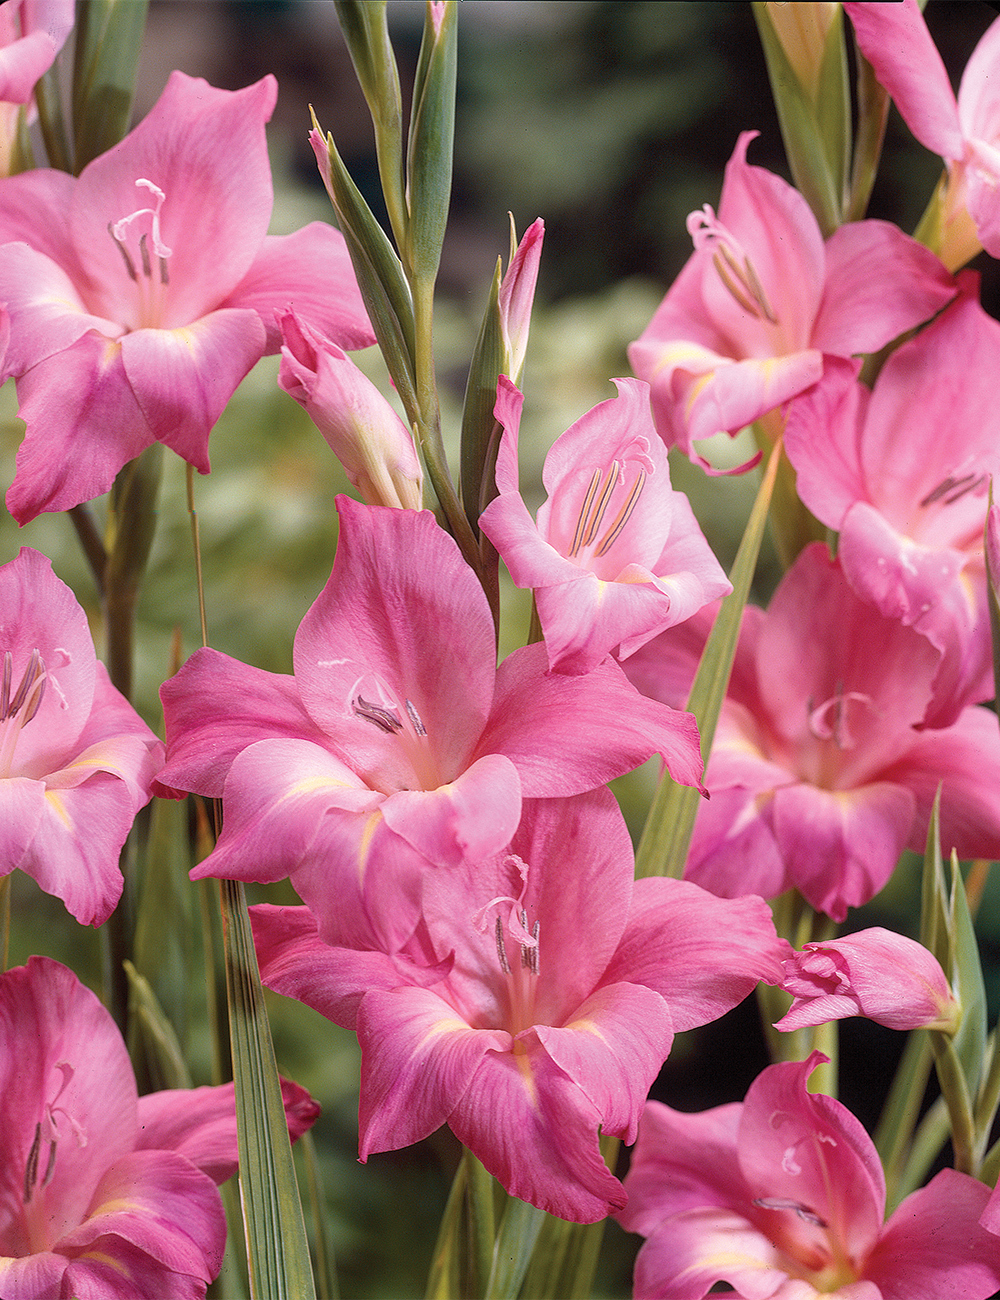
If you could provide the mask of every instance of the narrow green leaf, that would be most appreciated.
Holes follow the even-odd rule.
[[[441,1224],[428,1278],[426,1300],[472,1300],[482,1294],[492,1267],[495,1229],[494,1204],[495,1181],[473,1154],[465,1148],[455,1176]]]
[[[125,966],[130,992],[129,1020],[131,1040],[128,1047],[134,1058],[141,1051],[151,1091],[192,1087],[192,1080],[174,1028],[159,1002],[148,980],[138,973],[131,961],[125,961]]]
[[[921,894],[921,942],[939,962],[946,973],[950,971],[950,954],[948,942],[948,894],[940,848],[940,785],[932,806],[926,843]]]
[[[419,412],[415,389],[415,355],[413,302],[400,262],[389,240],[348,173],[331,137],[327,134],[329,166],[324,173],[324,179],[349,251],[364,303],[387,365],[411,424],[416,422]]]
[[[408,231],[408,260],[415,282],[432,283],[436,276],[447,223],[451,192],[457,58],[457,6],[453,0],[435,4],[428,0],[423,37],[415,77],[406,166],[410,224]]]
[[[857,70],[856,81],[857,125],[851,181],[845,220],[849,222],[859,221],[864,218],[879,165],[889,113],[890,97],[878,81],[871,65],[856,48]]]
[[[239,1147],[239,1176],[246,1229],[252,1300],[315,1300],[316,1293],[281,1093],[243,886],[238,882],[222,880],[221,887],[231,1039],[236,1090],[236,1107]]]
[[[540,1232],[548,1216],[541,1210],[511,1196],[508,1200],[497,1236],[491,1273],[485,1292],[485,1300],[515,1300],[518,1296]]]
[[[979,1087],[984,1067],[987,1030],[987,1006],[981,959],[957,856],[952,849],[951,864],[952,878],[949,914],[951,958],[950,967],[945,967],[962,1008],[961,1021],[952,1041],[957,1058],[961,1064],[968,1094],[975,1097]]]
[[[306,1172],[310,1218],[312,1225],[316,1273],[318,1277],[318,1300],[338,1300],[339,1290],[323,1185],[312,1132],[308,1130],[298,1139],[297,1148]]]
[[[933,1056],[927,1031],[915,1030],[910,1033],[874,1135],[874,1141],[886,1173],[888,1199],[894,1207],[902,1198],[896,1195],[896,1184],[912,1139],[929,1078]]]
[[[74,164],[77,175],[92,160],[119,142],[128,131],[136,74],[146,19],[148,0],[78,0],[73,90]]]
[[[733,590],[723,603],[704,650],[687,705],[698,721],[703,759],[707,763],[733,664],[743,611],[746,605],[764,533],[782,446],[779,438],[771,452],[756,499],[730,575]],[[677,784],[664,769],[637,849],[636,878],[658,875],[682,877],[700,797],[698,790]]]

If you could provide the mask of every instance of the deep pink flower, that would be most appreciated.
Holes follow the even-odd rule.
[[[549,496],[533,521],[520,493],[518,474],[518,434],[523,396],[507,378],[500,377],[496,415],[504,429],[496,466],[497,495],[480,517],[480,526],[493,543],[519,588],[533,588],[551,669],[571,673],[587,672],[614,649],[624,659],[654,635],[692,615],[701,606],[730,590],[730,585],[697,524],[686,497],[671,487],[666,450],[652,425],[647,385],[637,380],[615,379],[620,396],[597,405],[556,440],[546,457],[542,479]]]
[[[101,924],[111,914],[123,888],[118,856],[137,812],[150,798],[152,781],[163,759],[163,746],[109,680],[104,666],[97,661],[86,616],[70,589],[53,575],[48,559],[25,547],[0,572],[0,876],[18,867],[33,877],[42,889],[61,898],[80,923]]]
[[[360,892],[378,933],[403,943],[413,929],[416,882],[428,864],[453,867],[503,851],[518,824],[522,797],[553,797],[596,788],[660,751],[678,780],[699,784],[701,763],[694,718],[643,699],[611,659],[581,678],[546,673],[545,647],[536,644],[516,651],[496,669],[494,631],[485,595],[452,539],[439,527],[431,513],[371,507],[340,497],[340,539],[331,579],[297,630],[293,678],[264,673],[209,650],[198,651],[163,689],[169,761],[160,778],[166,785],[224,799],[224,829],[216,849],[199,867],[196,874],[269,881],[291,875],[301,895],[321,916],[323,938],[335,943],[348,901]]]
[[[841,921],[848,907],[862,905],[884,886],[905,846],[922,853],[935,792],[942,782],[941,831],[946,853],[954,845],[962,857],[993,857],[1000,853],[1000,816],[995,793],[1000,784],[1000,736],[994,716],[984,708],[968,707],[950,727],[922,730],[941,658],[925,637],[859,600],[821,542],[805,548],[780,584],[766,613],[750,606],[746,609],[732,676],[707,768],[706,781],[711,797],[699,810],[685,876],[726,898],[751,891],[771,899],[794,885],[815,908]],[[666,632],[626,662],[629,675],[654,697],[670,701],[693,678],[706,619]]]
[[[839,532],[838,554],[848,581],[865,601],[924,634],[943,655],[927,725],[948,725],[967,704],[991,698],[993,690],[990,632],[983,558],[983,534],[989,479],[1000,467],[1000,415],[996,400],[995,366],[1000,349],[1000,325],[983,311],[977,300],[978,277],[969,271],[961,276],[962,295],[940,317],[890,356],[871,393],[856,380],[855,365],[831,360],[821,383],[791,405],[784,446],[796,471],[799,496],[820,521]]]
[[[933,255],[888,222],[866,221],[841,226],[825,243],[805,198],[778,176],[746,163],[746,151],[756,132],[743,132],[727,168],[717,217],[709,206],[687,218],[696,249],[639,340],[631,345],[628,356],[637,375],[651,384],[654,420],[663,440],[710,469],[693,444],[720,431],[732,434],[813,385],[822,375],[824,353],[843,357],[874,351],[940,310],[955,292],[951,278]]]
[[[760,899],[718,900],[686,882],[654,878],[633,883],[634,862],[628,833],[612,794],[602,789],[568,799],[529,800],[509,851],[455,870],[425,875],[419,932],[400,954],[367,951],[363,931],[357,944],[330,948],[319,940],[316,921],[306,908],[254,908],[253,919],[263,979],[269,987],[309,1003],[333,1021],[357,1030],[361,1046],[360,1156],[415,1143],[445,1122],[512,1194],[567,1219],[592,1222],[624,1203],[621,1187],[602,1161],[597,1141],[601,1130],[632,1141],[644,1097],[670,1049],[673,1034],[717,1018],[745,997],[758,981],[780,978],[780,958],[788,947],[775,935],[769,911]]]
[[[893,1029],[906,1030],[923,1027],[955,1032],[962,1011],[937,960],[922,944],[879,926],[824,942],[809,943],[786,959],[783,988],[795,998],[791,1008],[775,1027],[785,1031],[860,1015]]]
[[[422,502],[422,473],[412,434],[374,384],[347,357],[343,350],[314,330],[292,310],[280,314],[282,341],[278,385],[304,407],[342,464],[347,477],[368,504],[420,510]]]
[[[157,439],[207,473],[209,432],[241,379],[261,357],[281,346],[276,313],[290,305],[325,334],[350,348],[374,341],[341,235],[317,222],[288,237],[266,238],[273,198],[264,131],[278,91],[272,76],[238,92],[218,90],[176,71],[153,110],[121,143],[89,164],[78,179],[58,171],[36,170],[0,182],[0,296],[10,313],[11,333],[2,374],[18,380],[19,413],[28,426],[6,504],[22,524],[43,510],[65,509],[107,491],[120,467]]]
[[[135,1300],[139,1295],[165,1300],[197,1300],[220,1269],[225,1238],[225,1215],[215,1185],[235,1173],[237,1148],[233,1086],[166,1091],[139,1098],[126,1047],[109,1013],[67,968],[47,958],[32,957],[27,965],[0,974],[0,1129],[4,1137],[0,1164],[0,1292],[6,1300]],[[313,1124],[319,1109],[303,1090],[287,1082],[282,1086],[293,1139]]]
[[[818,1300],[825,1295],[845,1300],[987,1300],[1000,1285],[1000,1239],[978,1224],[990,1197],[989,1188],[969,1176],[948,1168],[904,1200],[885,1223],[885,1177],[873,1143],[857,1119],[837,1100],[805,1090],[809,1074],[825,1057],[815,1051],[806,1062],[771,1065],[752,1083],[744,1102],[687,1115],[655,1102],[647,1102],[625,1187],[630,1201],[619,1217],[625,1227],[648,1238],[636,1260],[635,1300],[702,1300],[717,1282],[728,1282],[742,1300]]]
[[[995,91],[1000,70],[1000,20],[992,23],[965,65],[956,102],[946,69],[928,31],[917,0],[903,0],[900,4],[848,3],[844,6],[852,21],[859,46],[917,140],[944,159],[949,171],[942,254],[951,267],[960,266],[978,250],[956,219],[967,208],[980,244],[994,256],[1000,255],[1000,203],[996,189],[1000,180],[1000,102]],[[949,237],[956,256],[950,256]]]

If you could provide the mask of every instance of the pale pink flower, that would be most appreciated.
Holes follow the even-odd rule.
[[[85,613],[69,588],[54,576],[48,559],[24,547],[16,558],[0,570],[0,876],[18,868],[32,876],[44,891],[58,896],[81,924],[102,924],[114,909],[123,888],[118,856],[138,810],[150,799],[152,781],[163,759],[163,746],[111,682],[103,665],[98,662]]]
[[[480,526],[496,547],[517,586],[533,589],[551,669],[566,673],[587,672],[614,649],[623,660],[651,638],[732,588],[699,528],[685,495],[672,489],[666,451],[651,421],[648,385],[636,380],[615,379],[620,396],[596,406],[556,440],[546,457],[542,478],[549,496],[533,521],[520,493],[517,455],[522,395],[507,378],[500,377],[496,415],[504,430],[496,465],[497,495],[480,517]]]
[[[375,385],[347,357],[342,349],[314,330],[291,309],[279,316],[282,335],[281,362],[278,385],[304,407],[342,464],[349,480],[368,504],[420,510],[422,502],[422,472],[411,433]]]
[[[290,306],[324,334],[351,348],[374,341],[341,234],[317,222],[287,237],[266,237],[273,197],[264,130],[278,91],[272,76],[238,92],[224,91],[175,71],[153,110],[122,142],[90,163],[77,179],[58,171],[36,170],[0,181],[0,296],[10,315],[10,338],[1,375],[18,379],[19,414],[28,424],[7,506],[22,524],[43,510],[66,509],[108,490],[119,469],[157,439],[207,473],[209,432],[238,384],[258,359],[281,346],[276,312]]]
[[[916,139],[944,159],[950,176],[942,220],[944,238],[940,252],[950,267],[960,266],[978,251],[974,238],[961,227],[965,211],[972,220],[978,241],[992,256],[1000,256],[1000,97],[996,94],[1000,67],[1000,20],[994,21],[971,54],[962,76],[957,99],[916,0],[903,0],[899,3],[845,3],[860,47]]]
[[[821,542],[806,548],[782,580],[767,611],[746,608],[732,675],[707,766],[706,784],[711,796],[699,809],[685,875],[713,892],[729,898],[750,891],[771,899],[794,885],[812,906],[838,920],[874,896],[889,878],[904,847],[923,852],[934,795],[941,783],[941,836],[946,853],[954,846],[962,858],[1000,855],[1000,736],[994,715],[982,707],[965,707],[949,727],[924,727],[941,656],[922,635],[867,605],[855,594]],[[668,703],[684,693],[694,674],[709,619],[696,616],[697,622],[673,629],[643,647],[624,667],[643,690]]]
[[[807,944],[784,961],[785,975],[782,987],[794,997],[793,1005],[775,1027],[785,1031],[861,1015],[892,1029],[907,1030],[923,1027],[953,1033],[962,1013],[939,962],[922,944],[879,926],[832,940]]]
[[[630,837],[613,796],[603,789],[572,798],[528,801],[509,851],[449,872],[426,873],[419,929],[403,952],[370,951],[364,929],[338,947],[324,945],[308,908],[253,908],[253,921],[263,980],[271,988],[304,1001],[341,1025],[357,1029],[361,1049],[360,1156],[413,1144],[445,1123],[512,1194],[563,1218],[590,1223],[625,1203],[622,1188],[602,1160],[597,1140],[602,1130],[631,1142],[646,1094],[670,1049],[674,1033],[712,1021],[743,999],[759,980],[778,980],[786,944],[776,937],[769,911],[759,898],[722,901],[687,883],[660,878],[635,881]]]
[[[109,1013],[67,968],[47,958],[32,956],[27,965],[0,974],[0,1130],[4,1135],[0,1166],[0,1292],[6,1300],[134,1300],[140,1296],[166,1300],[198,1300],[220,1269],[226,1233],[225,1216],[216,1186],[236,1172],[237,1147],[233,1085],[154,1093],[140,1098],[126,1047]],[[296,1138],[315,1121],[319,1107],[295,1084],[282,1083],[291,1136]]]
[[[340,533],[332,578],[301,623],[294,643],[294,678],[264,673],[210,650],[199,650],[163,688],[169,761],[160,778],[164,784],[224,799],[224,830],[215,850],[196,873],[262,881],[291,876],[301,896],[322,918],[324,938],[337,943],[344,910],[359,893],[380,941],[402,943],[410,936],[417,914],[416,891],[428,865],[454,867],[503,851],[518,824],[522,797],[551,797],[594,789],[660,752],[678,781],[699,784],[701,764],[694,719],[641,697],[610,658],[580,678],[548,673],[544,646],[522,646],[497,667],[493,623],[483,590],[452,540],[429,513],[370,507],[339,497]]]
[[[824,353],[843,357],[874,351],[940,310],[954,294],[954,285],[937,258],[890,223],[870,220],[841,226],[825,243],[807,201],[782,178],[745,162],[748,145],[757,133],[744,131],[727,166],[718,215],[707,205],[687,219],[696,249],[639,340],[628,349],[635,374],[651,384],[654,420],[664,441],[710,469],[693,444],[722,431],[732,434],[811,387],[822,375]]]
[[[538,217],[527,229],[512,257],[500,284],[498,301],[505,356],[505,367],[503,371],[515,384],[519,382],[527,347],[531,314],[538,274],[544,234],[544,222]]]
[[[938,319],[890,355],[871,393],[857,381],[852,363],[831,361],[821,383],[791,405],[783,446],[796,471],[798,495],[820,521],[839,532],[838,553],[847,580],[863,599],[926,636],[943,656],[926,725],[941,726],[952,722],[966,705],[993,695],[990,636],[983,557],[983,534],[990,477],[1000,468],[1000,410],[997,405],[995,373],[1000,347],[1000,324],[984,312],[977,301],[978,276],[969,271],[960,275],[961,295]]]
[[[839,1101],[806,1091],[808,1076],[825,1057],[815,1051],[806,1062],[771,1065],[752,1083],[744,1102],[689,1115],[655,1102],[647,1102],[625,1187],[630,1203],[618,1216],[624,1227],[648,1237],[636,1260],[635,1300],[702,1300],[717,1282],[729,1283],[743,1300],[986,1300],[1000,1287],[1000,1239],[979,1223],[991,1195],[984,1183],[952,1169],[944,1169],[927,1186],[909,1195],[885,1223],[885,1179],[875,1146],[857,1119]]]

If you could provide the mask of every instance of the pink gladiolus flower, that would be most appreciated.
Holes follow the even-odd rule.
[[[368,504],[420,510],[422,502],[422,471],[410,431],[372,382],[346,357],[344,351],[302,322],[292,310],[279,316],[282,333],[281,364],[277,383],[306,410],[340,460],[350,481]]]
[[[65,966],[46,958],[32,956],[27,965],[0,974],[0,1130],[4,1135],[0,1179],[0,1292],[6,1300],[47,1300],[70,1296],[86,1300],[133,1300],[140,1295],[163,1300],[199,1300],[220,1268],[225,1240],[225,1216],[216,1185],[236,1172],[237,1148],[233,1086],[167,1091],[139,1097],[125,1044],[108,1012]],[[296,1138],[315,1121],[319,1108],[300,1087],[285,1083],[283,1089],[291,1134]]]
[[[777,589],[767,612],[747,607],[732,676],[707,768],[706,783],[712,797],[699,810],[685,876],[724,898],[751,891],[771,899],[794,885],[813,906],[839,921],[883,888],[905,846],[922,853],[935,792],[942,782],[941,829],[946,852],[955,845],[960,856],[993,858],[1000,850],[1000,816],[995,793],[1000,784],[1000,737],[994,716],[985,708],[969,707],[948,728],[923,728],[940,658],[928,640],[859,600],[821,542],[804,549]],[[669,702],[692,679],[697,662],[697,629],[688,624],[649,643],[626,663],[628,674],[648,693]]]
[[[709,206],[687,218],[696,249],[639,340],[631,345],[628,356],[637,375],[651,384],[654,420],[663,440],[710,469],[693,444],[720,431],[732,434],[811,387],[823,373],[823,353],[844,357],[875,350],[938,312],[955,293],[951,279],[934,256],[889,223],[869,220],[840,227],[824,245],[818,225],[804,198],[780,177],[745,162],[747,148],[756,133],[743,132],[727,168],[717,217]]]
[[[28,426],[6,504],[22,524],[42,511],[68,508],[108,490],[119,469],[157,439],[207,473],[209,432],[241,379],[260,358],[281,345],[275,312],[292,304],[302,318],[347,347],[366,346],[374,341],[340,232],[317,222],[288,237],[266,238],[273,198],[264,131],[278,91],[272,76],[238,92],[222,91],[175,71],[154,109],[124,141],[88,165],[77,180],[60,171],[34,171],[0,181],[0,291],[11,318],[11,333],[2,375],[18,377],[19,413]]]
[[[1000,1285],[1000,1239],[978,1224],[991,1192],[972,1177],[947,1168],[902,1203],[885,1223],[885,1177],[873,1143],[857,1119],[839,1101],[806,1091],[808,1075],[825,1057],[815,1051],[806,1062],[771,1065],[752,1083],[744,1102],[689,1115],[652,1101],[647,1103],[625,1186],[630,1203],[618,1217],[626,1228],[648,1237],[636,1260],[635,1300],[702,1300],[716,1282],[728,1282],[744,1300],[815,1300],[828,1296],[851,1300],[987,1300]]]
[[[993,22],[965,65],[956,102],[946,69],[928,31],[917,0],[904,0],[895,4],[848,3],[844,6],[852,21],[859,46],[917,140],[944,159],[950,176],[943,220],[945,238],[941,250],[950,267],[960,266],[978,251],[975,237],[962,228],[970,216],[979,242],[993,257],[1000,256],[1000,202],[996,191],[1000,177],[1000,107],[996,94],[996,81],[1000,71],[1000,20]]]
[[[518,824],[522,797],[551,797],[596,788],[660,751],[677,780],[698,785],[701,764],[694,718],[642,699],[611,659],[579,679],[547,674],[543,645],[516,650],[497,670],[493,626],[483,589],[431,513],[368,507],[341,496],[339,545],[331,580],[304,619],[295,638],[293,678],[252,669],[213,651],[199,650],[163,689],[169,764],[159,776],[164,784],[224,799],[224,830],[216,849],[197,869],[197,874],[272,881],[290,875],[301,896],[323,919],[323,938],[335,942],[357,891],[378,933],[404,943],[416,920],[414,889],[428,864],[453,867],[503,851]]]
[[[18,867],[33,877],[42,889],[61,898],[74,917],[83,924],[102,924],[114,909],[123,888],[118,856],[138,810],[150,799],[152,781],[163,759],[163,746],[109,680],[105,668],[97,660],[86,617],[69,588],[54,576],[47,558],[24,547],[16,559],[0,568],[0,818],[0,876]]]
[[[361,1050],[360,1157],[418,1142],[445,1122],[512,1194],[565,1219],[592,1222],[625,1203],[621,1187],[600,1158],[598,1132],[618,1134],[630,1143],[646,1093],[668,1053],[675,1032],[711,1021],[742,1000],[760,979],[774,982],[786,944],[776,937],[768,910],[760,899],[717,900],[691,884],[665,879],[634,880],[630,838],[612,795],[604,789],[567,799],[528,801],[509,852],[425,879],[420,930],[404,953],[366,951],[366,935],[337,949],[323,944],[308,908],[255,907],[253,919],[263,979],[271,988],[304,1001],[341,1025],[357,1029]]]
[[[785,1031],[861,1015],[893,1029],[908,1030],[921,1027],[954,1033],[962,1013],[939,963],[922,944],[894,932],[877,927],[825,942],[809,943],[785,961],[784,989],[794,997],[793,1006],[775,1027]]]
[[[533,522],[519,491],[517,452],[522,396],[508,379],[500,377],[496,416],[505,429],[497,460],[496,481],[500,493],[480,516],[480,525],[502,557],[518,587],[533,588],[551,669],[566,673],[588,672],[613,649],[624,659],[656,634],[679,622],[732,588],[701,533],[685,496],[671,488],[666,451],[652,424],[646,383],[616,378],[619,396],[595,407],[555,441],[546,458],[542,478],[549,496]]]
[[[994,375],[1000,344],[1000,325],[983,311],[976,299],[977,278],[971,271],[960,276],[962,292],[955,304],[887,360],[871,394],[857,380],[852,363],[831,361],[823,381],[791,406],[784,446],[796,471],[799,496],[822,523],[839,531],[838,554],[848,581],[864,600],[925,635],[943,656],[927,726],[948,725],[967,704],[991,698],[993,691],[989,622],[983,556],[983,530],[989,479],[1000,467],[1000,424]]]

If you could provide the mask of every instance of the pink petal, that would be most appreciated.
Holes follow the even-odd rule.
[[[293,677],[258,670],[211,649],[197,650],[178,672],[161,687],[166,727],[168,762],[160,774],[161,783],[212,797],[221,798],[226,777],[236,755],[257,741],[277,737],[309,740],[322,746],[326,738],[304,710]]]
[[[281,332],[276,315],[290,308],[308,324],[347,351],[371,346],[375,341],[342,234],[329,225],[316,221],[289,235],[265,238],[248,272],[220,307],[253,308],[260,316],[267,330],[265,354],[277,353],[281,344]]]
[[[649,1101],[643,1110],[637,1139],[624,1185],[630,1200],[617,1217],[625,1229],[648,1237],[667,1216],[708,1206],[720,1208],[742,1206],[751,1200],[736,1158],[736,1143],[742,1103],[728,1104],[697,1113],[678,1112],[657,1101]]]
[[[517,1041],[524,1054],[490,1052],[484,1057],[473,1079],[448,1120],[451,1129],[510,1193],[557,1216],[578,1222],[593,1222],[625,1204],[624,1192],[601,1158],[598,1141],[601,1116],[583,1092],[552,1061],[530,1030]]]
[[[68,347],[34,366],[18,382],[19,413],[28,425],[16,457],[17,474],[6,498],[8,509],[22,525],[41,512],[68,509],[109,491],[121,466],[137,456],[156,439],[141,410],[123,369],[120,345],[91,330]]]
[[[869,220],[840,226],[826,243],[826,280],[823,299],[814,327],[811,344],[823,352],[843,357],[873,352],[938,313],[955,295],[955,283],[935,255],[888,222]]]
[[[20,10],[20,36],[0,49],[0,100],[26,105],[31,100],[35,84],[52,65],[73,26],[74,10],[72,0],[37,0],[33,3],[22,3],[12,7]]]
[[[138,1102],[138,1134],[135,1150],[176,1152],[218,1184],[223,1183],[237,1171],[238,1155],[234,1085],[230,1083],[221,1086],[160,1091],[142,1096]],[[281,1087],[292,1142],[312,1126],[319,1114],[320,1107],[302,1087],[282,1078]]]
[[[989,1199],[990,1190],[977,1180],[950,1168],[940,1171],[927,1186],[908,1196],[890,1218],[880,1241],[867,1262],[866,1273],[879,1286],[884,1300],[988,1300],[1000,1286],[1000,1238],[979,1226],[979,1219]]]
[[[614,983],[599,988],[577,1008],[569,1022],[561,1028],[539,1023],[533,1029],[549,1057],[583,1091],[600,1115],[602,1131],[619,1135],[628,1145],[634,1142],[639,1115],[647,1094],[668,1055],[673,1039],[673,1026],[666,1000],[652,989],[634,984]]]
[[[846,513],[855,502],[868,497],[868,489],[861,464],[860,445],[869,392],[857,379],[860,363],[827,356],[822,379],[807,392],[796,398],[789,406],[783,446],[796,472],[796,490],[801,499],[819,520],[835,530],[839,530]]]
[[[774,832],[791,880],[813,907],[842,922],[849,907],[860,907],[883,888],[893,871],[903,848],[912,840],[916,802],[910,789],[885,781],[849,790],[830,791],[803,784],[783,787],[774,794]]]
[[[502,1030],[473,1029],[435,991],[405,986],[387,991],[372,990],[361,1004],[358,1015],[358,1035],[362,1051],[360,1126],[360,1157],[364,1162],[372,1152],[402,1148],[427,1136],[448,1119],[485,1058],[509,1051],[510,1035]]]
[[[963,154],[963,141],[956,102],[946,70],[927,29],[916,0],[904,0],[897,4],[847,3],[845,8],[851,19],[861,51],[874,68],[880,82],[889,92],[910,129],[919,141],[929,149],[945,158],[960,159]]]
[[[605,982],[625,981],[650,987],[664,996],[677,1032],[713,1021],[743,1000],[760,980],[779,985],[783,977],[781,961],[789,952],[786,942],[776,937],[769,907],[758,897],[743,897],[732,900],[718,899],[690,882],[653,878],[636,882],[628,925],[604,978]]]
[[[257,315],[245,309],[214,312],[178,329],[137,329],[121,339],[121,360],[137,401],[154,436],[195,466],[202,473],[209,472],[208,435],[236,388],[264,352],[264,329]]]
[[[498,668],[493,714],[480,742],[480,752],[502,752],[517,766],[525,797],[548,797],[590,790],[643,763],[653,753],[660,753],[675,780],[700,787],[701,761],[694,718],[639,696],[615,663],[608,659],[580,678],[545,672],[546,656],[544,645],[531,645],[515,651]]]
[[[391,956],[379,951],[360,951],[332,946],[319,939],[317,919],[308,908],[258,905],[249,910],[263,983],[276,992],[303,1002],[338,1025],[355,1030],[357,1011],[363,997],[373,989],[391,990],[411,983],[423,987],[434,985],[449,974],[449,961],[432,966],[417,966],[402,955]]]
[[[42,793],[44,808],[30,846],[19,865],[45,891],[62,899],[70,913],[82,924],[102,925],[117,905],[123,885],[117,858],[134,820],[136,810],[126,786],[114,776],[99,771],[76,788],[48,789]]]
[[[82,1256],[68,1270],[69,1279],[75,1282],[75,1273],[87,1277],[93,1252],[101,1269],[101,1254],[120,1266],[114,1271],[123,1276],[120,1293],[112,1290],[109,1295],[132,1296],[140,1287],[146,1294],[164,1294],[173,1274],[193,1277],[206,1284],[220,1269],[226,1234],[222,1203],[212,1180],[181,1156],[171,1151],[135,1151],[111,1166],[97,1188],[86,1219],[57,1243],[60,1250]],[[117,1238],[132,1248],[117,1258]],[[99,1251],[87,1250],[99,1242]]]

